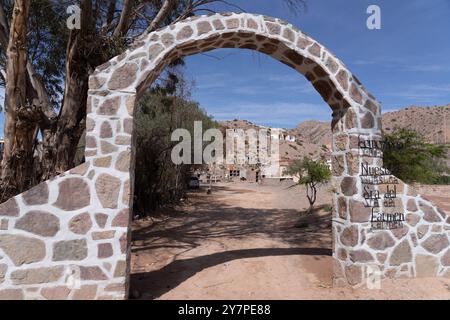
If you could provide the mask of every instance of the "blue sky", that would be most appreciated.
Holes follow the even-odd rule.
[[[308,11],[294,15],[281,0],[231,0],[247,12],[264,14],[281,18],[290,22],[320,42],[336,54],[382,104],[384,112],[413,105],[424,106],[442,105],[450,103],[450,0],[307,0]],[[269,57],[249,50],[221,49],[198,55],[187,57],[184,70],[187,78],[195,82],[192,98],[200,102],[201,106],[218,120],[240,118],[271,126],[292,127],[304,120],[330,120],[330,109],[303,76],[288,67]],[[370,4],[380,5],[382,15],[382,29],[370,31],[366,26],[367,15],[366,10]],[[215,5],[216,11],[233,11],[230,7]],[[3,115],[0,115],[0,129],[3,133]]]
[[[394,1],[338,0],[308,0],[308,12],[295,15],[279,0],[259,0],[255,1],[234,1],[248,12],[259,13],[281,18],[292,23],[333,51],[376,97],[382,104],[384,112],[414,105],[424,106],[450,104],[450,0],[398,0]],[[197,55],[186,58],[186,71],[188,78],[195,81],[196,87],[193,92],[193,99],[198,101],[205,110],[219,120],[240,118],[271,126],[292,127],[305,119],[330,120],[330,110],[310,84],[298,73],[268,56],[247,50],[222,49],[209,52],[205,55]],[[382,29],[370,31],[366,28],[367,8],[371,4],[380,5],[382,16]]]

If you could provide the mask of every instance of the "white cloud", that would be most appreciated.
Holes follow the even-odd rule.
[[[370,65],[379,64],[379,62],[372,60],[357,60],[353,62],[353,65],[363,66],[366,65]]]
[[[412,85],[403,90],[399,89],[394,92],[387,92],[383,95],[388,96],[399,97],[399,98],[415,100],[422,102],[422,101],[426,101],[440,99],[450,99],[450,84],[431,85],[427,84],[419,84],[417,85]]]
[[[450,65],[432,64],[409,64],[411,65],[406,65],[402,67],[405,71],[416,72],[445,72],[450,71]]]
[[[429,56],[427,60],[434,61],[433,63],[426,63],[409,60],[390,57],[379,57],[372,59],[357,59],[348,64],[361,67],[367,66],[368,67],[372,66],[376,66],[384,69],[391,70],[411,72],[446,72],[450,71],[450,65],[447,60],[439,61],[439,57],[433,57]]]

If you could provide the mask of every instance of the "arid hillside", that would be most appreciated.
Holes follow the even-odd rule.
[[[407,128],[415,130],[425,137],[427,142],[436,143],[450,143],[450,104],[445,106],[425,107],[421,107],[413,106],[396,111],[384,113],[382,121],[383,125],[383,131],[389,133],[398,128]],[[311,121],[306,121],[301,123],[294,129],[290,130],[291,133],[301,138],[306,142],[313,143],[319,145],[331,145],[331,134],[329,122]]]
[[[296,141],[281,140],[279,147],[281,160],[291,160],[300,159],[306,155],[315,159],[322,157],[327,158],[331,148],[331,143],[327,143],[324,139],[324,143],[319,139],[317,143],[312,139],[309,136],[305,137],[292,130],[286,130],[286,133],[296,137]],[[232,120],[228,121],[224,121],[218,122],[222,131],[229,129],[253,129],[257,130],[263,127],[246,120]],[[321,128],[319,136],[321,137],[325,137],[325,132],[328,128],[325,123],[312,121],[307,122],[310,123],[317,123],[317,127]],[[314,124],[310,126],[314,129]]]
[[[398,111],[383,113],[383,130],[388,133],[393,131],[396,127],[412,129],[424,136],[427,141],[431,143],[450,143],[450,104],[446,106],[424,107],[412,106]]]
[[[324,122],[312,120],[309,121],[301,122],[296,128],[289,130],[289,132],[304,141],[310,143],[321,146],[322,145],[327,145],[331,146],[331,124],[328,122]]]

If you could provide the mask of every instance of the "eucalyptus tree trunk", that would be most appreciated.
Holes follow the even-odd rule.
[[[27,33],[27,22],[30,2],[27,0],[15,0],[7,50],[8,60],[6,66],[5,109],[4,151],[2,163],[1,184],[1,191],[0,198],[3,199],[22,191],[28,186],[32,171],[33,146],[37,131],[37,123],[29,119],[33,117],[30,112],[30,106],[27,106]]]
[[[27,60],[27,23],[31,0],[15,0],[12,19],[9,27],[3,7],[0,2],[0,43],[6,50],[7,61],[5,71],[0,65],[0,76],[5,79],[5,146],[0,175],[0,203],[38,183],[70,169],[75,165],[74,159],[79,141],[85,129],[85,122],[89,75],[98,66],[112,58],[109,45],[126,36],[140,10],[144,10],[144,3],[133,0],[123,0],[119,21],[113,19],[117,1],[111,1],[107,10],[106,24],[99,29],[97,25],[100,17],[100,2],[91,0],[80,0],[81,14],[81,29],[71,31],[66,51],[66,61],[65,86],[63,100],[59,109],[59,114],[55,113],[43,81],[33,69],[31,62]],[[172,11],[175,0],[163,0],[160,9],[150,23],[146,31],[148,33],[159,27]],[[41,132],[43,152],[39,163],[33,163],[33,153],[38,144],[36,139],[39,131]],[[188,16],[194,8],[189,6],[187,11],[180,16]],[[39,165],[39,174],[32,169]],[[133,34],[134,39],[139,38]]]
[[[93,13],[91,0],[81,0],[81,30],[72,30],[67,50],[65,87],[64,98],[54,136],[50,136],[51,141],[43,143],[55,149],[47,153],[50,157],[44,161],[43,166],[45,173],[43,179],[47,179],[55,174],[59,174],[74,167],[74,160],[80,138],[84,132],[85,126],[86,107],[88,91],[88,77],[98,65],[105,63],[112,57],[102,54],[96,54],[96,50],[92,50],[96,45],[98,34],[95,33],[95,14]],[[124,0],[120,19],[113,32],[113,37],[122,37],[127,34],[130,27],[130,16],[136,0]],[[175,0],[165,0],[162,4],[161,8],[145,33],[155,30],[170,12]],[[111,2],[110,9],[114,8],[115,2]],[[87,55],[91,50],[93,54]],[[96,48],[99,53],[101,48]]]
[[[46,166],[47,172],[47,178],[53,174],[59,174],[73,167],[73,163],[79,140],[85,128],[85,121],[88,90],[88,79],[89,75],[92,71],[92,65],[95,66],[95,58],[85,54],[88,50],[89,43],[92,38],[92,17],[87,11],[83,10],[82,28],[71,32],[67,49],[66,72],[64,97],[60,113],[55,132],[52,138],[55,149],[51,159],[49,159],[54,161],[53,165]]]
[[[42,160],[42,175],[41,180],[45,180],[50,178],[55,175],[60,174],[72,168],[77,164],[74,161],[78,144],[85,129],[85,122],[88,91],[88,80],[89,76],[97,66],[105,62],[105,55],[101,53],[99,37],[95,29],[96,17],[94,12],[92,0],[81,0],[80,4],[81,8],[81,29],[77,29],[71,30],[66,50],[65,81],[64,95],[57,121],[49,133],[43,137],[44,156]],[[111,4],[115,5],[114,0]]]

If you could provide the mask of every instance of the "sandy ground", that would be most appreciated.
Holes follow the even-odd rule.
[[[319,208],[312,218],[305,219],[302,214],[308,205],[302,188],[282,186],[263,186],[247,183],[234,184],[221,184],[214,187],[213,195],[207,195],[204,189],[191,193],[183,205],[167,211],[152,219],[142,220],[134,222],[132,257],[131,295],[135,298],[146,299],[363,299],[450,299],[450,279],[403,279],[382,281],[381,289],[371,290],[364,288],[331,288],[332,265],[331,258],[331,220],[330,211],[331,195],[326,186],[320,189],[317,204]]]

